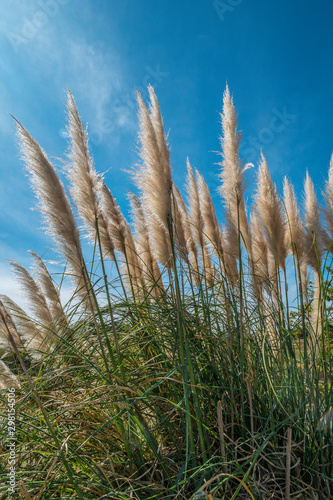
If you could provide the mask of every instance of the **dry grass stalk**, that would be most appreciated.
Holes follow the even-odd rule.
[[[198,253],[197,249],[192,232],[186,207],[183,199],[179,190],[175,184],[173,184],[173,194],[176,206],[178,218],[176,218],[176,234],[181,233],[183,242],[184,249],[184,253],[185,259],[192,267],[198,274]]]
[[[256,293],[258,297],[262,297],[262,289],[264,285],[268,293],[272,293],[268,285],[269,281],[269,273],[268,260],[267,243],[264,237],[258,214],[254,210],[250,217],[251,240],[252,250],[252,264],[253,266],[252,277]]]
[[[151,88],[150,95],[151,100],[150,113],[144,103],[140,94],[137,95],[139,109],[140,129],[139,137],[141,144],[139,152],[141,158],[143,162],[136,171],[133,171],[134,178],[141,192],[143,209],[146,215],[151,238],[153,254],[157,261],[168,268],[172,268],[170,237],[170,225],[172,213],[171,200],[172,179],[171,174],[171,168],[169,160],[169,152],[158,105]]]
[[[298,207],[294,189],[293,187],[285,176],[283,189],[284,195],[284,201],[286,213],[286,245],[293,255],[298,263],[297,268],[300,292],[302,293],[306,303],[308,302],[307,294],[309,278],[307,271],[307,260],[305,254],[305,228],[301,218],[300,211]]]
[[[41,288],[28,271],[22,265],[15,261],[11,260],[9,262],[12,269],[15,274],[19,284],[25,297],[29,303],[33,312],[37,318],[39,322],[47,331],[52,328],[53,322],[53,317],[51,313],[45,296]]]
[[[0,295],[1,300],[11,315],[20,338],[25,348],[27,348],[29,353],[33,358],[40,359],[42,354],[52,349],[48,341],[49,333],[44,331],[43,333],[39,330],[35,324],[28,316],[25,311],[6,295]]]
[[[251,256],[251,235],[249,229],[244,200],[244,171],[247,167],[243,168],[239,156],[239,148],[241,137],[241,133],[237,131],[237,120],[232,98],[227,85],[223,98],[222,129],[223,133],[221,139],[222,154],[223,160],[221,164],[222,168],[220,175],[221,182],[220,193],[223,198],[226,211],[226,221],[230,240],[234,241],[238,241],[238,232],[241,231],[249,255]],[[238,245],[235,248],[237,252]]]
[[[224,251],[224,245],[222,233],[217,218],[215,209],[208,186],[203,177],[198,170],[196,170],[197,178],[197,182],[200,201],[200,210],[204,225],[204,234],[208,241],[212,247],[214,252],[218,258],[222,259]]]
[[[16,346],[16,348],[22,350],[24,346],[21,339],[16,330],[15,324],[9,311],[0,299],[0,350],[1,354],[7,352],[12,352],[13,350],[10,340],[10,335],[11,335]]]
[[[133,284],[136,288],[144,288],[144,282],[142,274],[142,267],[134,241],[131,229],[127,221],[123,215],[111,192],[102,179],[99,179],[99,193],[101,198],[103,211],[107,225],[107,229],[116,249],[124,255],[127,267],[124,273],[130,281],[130,288]]]
[[[220,399],[217,404],[217,411],[218,423],[220,442],[220,449],[221,455],[223,462],[223,466],[222,466],[224,474],[228,474],[228,468],[226,462],[226,451],[224,433],[224,426],[222,412],[222,407]]]
[[[251,375],[249,374],[246,378],[247,389],[248,393],[250,409],[250,417],[251,431],[251,435],[254,436],[254,425],[253,406],[252,398],[251,381]]]
[[[187,159],[187,190],[189,209],[189,216],[193,227],[193,231],[194,237],[196,241],[200,248],[204,248],[204,222],[201,211],[200,206],[200,199],[197,182],[195,178],[194,173],[188,158]]]
[[[189,218],[192,228],[194,238],[201,251],[201,258],[205,276],[209,283],[211,282],[213,273],[212,269],[212,265],[207,244],[207,240],[204,236],[204,222],[202,214],[198,186],[191,166],[188,157],[187,159],[187,188],[189,211]]]
[[[181,197],[180,193],[177,187],[173,183],[172,190],[172,198],[173,228],[175,247],[177,251],[179,258],[189,264],[189,253],[186,242],[185,229],[179,203],[179,197]],[[179,195],[177,198],[177,190]]]
[[[208,186],[200,173],[196,169],[198,190],[200,199],[200,208],[204,225],[205,236],[213,251],[220,261],[222,270],[226,272],[230,280],[234,283],[238,278],[238,271],[236,258],[234,249],[229,247],[235,242],[228,240],[227,245],[223,236],[222,230],[218,222],[215,209]]]
[[[19,389],[20,386],[17,378],[8,367],[1,359],[0,361],[0,390],[4,390],[15,387],[13,388]]]
[[[305,303],[308,304],[309,300],[308,293],[309,286],[311,275],[310,270],[309,272],[306,260],[305,258],[304,260],[301,264],[300,269],[301,281],[302,285],[302,289]]]
[[[70,204],[65,194],[64,188],[62,183],[58,177],[54,168],[41,148],[21,124],[17,121],[17,127],[23,159],[31,180],[32,186],[36,194],[39,201],[39,208],[43,215],[46,222],[47,231],[56,243],[58,249],[64,256],[68,263],[71,277],[76,286],[78,293],[85,298],[88,291],[87,278],[84,274],[84,265],[80,240],[79,233]]]
[[[314,298],[312,308],[312,315],[311,319],[313,330],[313,342],[318,346],[318,338],[320,337],[322,330],[321,303],[321,263],[323,254],[329,243],[329,238],[321,223],[321,213],[318,201],[315,192],[313,183],[307,170],[304,186],[304,220],[305,226],[304,251],[307,264],[311,266],[314,271]]]
[[[267,242],[268,247],[272,255],[277,266],[285,270],[285,262],[287,251],[285,236],[285,221],[279,196],[275,185],[272,181],[264,155],[262,153],[261,161],[259,165],[257,192],[255,196],[256,211],[260,219]]]
[[[158,264],[151,250],[151,246],[149,234],[149,230],[147,224],[146,219],[140,199],[132,193],[129,193],[134,221],[135,234],[135,244],[138,254],[138,258],[142,263],[143,276],[148,285],[152,287],[151,292],[154,297],[159,297],[164,290],[161,273],[159,269]]]
[[[33,500],[33,499],[27,489],[23,480],[20,480],[18,483],[19,488],[23,496],[26,500]]]
[[[304,255],[304,246],[305,230],[297,203],[294,188],[285,176],[283,186],[284,200],[286,215],[286,245],[290,252],[297,256],[300,262],[302,262]]]
[[[110,190],[102,179],[99,177],[98,190],[101,201],[102,210],[105,215],[105,219],[107,223],[107,230],[114,244],[115,249],[124,255],[126,255],[126,239],[130,230],[127,222]]]
[[[67,103],[68,117],[68,131],[70,139],[70,145],[69,158],[71,162],[68,174],[72,184],[71,195],[77,207],[79,215],[84,223],[92,242],[96,242],[96,227],[98,222],[99,236],[103,253],[103,257],[115,260],[114,248],[114,244],[107,229],[107,224],[98,199],[97,186],[99,179],[94,167],[93,161],[90,155],[89,151],[87,135],[79,116],[74,99],[70,91],[68,91],[68,99]]]
[[[239,277],[239,273],[237,264],[237,260],[239,257],[239,245],[238,236],[235,231],[232,230],[228,223],[223,229],[223,234],[221,228],[220,230],[223,235],[224,251],[224,258],[228,276],[231,282],[232,283],[236,283]]]
[[[321,304],[322,306],[321,287],[321,278],[320,273],[314,270],[314,294],[313,298],[312,307],[311,321],[313,330],[313,334],[312,338],[313,342],[313,346],[318,353],[319,351],[319,342],[322,332],[322,309]]]
[[[330,241],[327,234],[322,225],[321,218],[321,212],[315,192],[313,183],[307,170],[304,186],[304,224],[305,228],[304,249],[306,256],[307,263],[315,270],[319,271],[320,269],[322,256]]]
[[[159,105],[156,95],[152,86],[149,84],[148,89],[150,101],[149,110],[151,122],[155,131],[157,141],[160,155],[160,160],[164,170],[166,178],[168,185],[171,181],[170,152],[167,143],[167,139],[165,134],[164,129],[163,121]]]
[[[291,466],[291,459],[292,429],[288,427],[287,436],[286,457],[286,479],[285,494],[285,498],[286,500],[290,500],[290,486]]]
[[[333,152],[330,161],[330,165],[329,169],[328,178],[325,185],[324,198],[327,205],[324,210],[324,214],[327,226],[328,231],[332,240],[333,238]],[[330,247],[330,251],[333,252],[332,244]]]
[[[55,285],[43,260],[38,254],[32,251],[28,251],[33,257],[35,262],[34,269],[39,279],[39,282],[46,297],[48,301],[49,307],[53,320],[54,325],[60,325],[64,328],[68,324],[68,320],[65,314],[62,306],[59,292]]]

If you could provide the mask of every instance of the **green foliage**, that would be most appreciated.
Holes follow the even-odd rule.
[[[94,315],[78,317],[76,308],[72,310],[71,327],[60,334],[56,350],[45,355],[42,363],[30,361],[29,372],[74,477],[70,479],[48,427],[14,356],[10,365],[20,378],[22,387],[16,394],[17,440],[17,479],[23,481],[30,494],[44,500],[54,498],[77,498],[77,487],[85,498],[144,499],[193,498],[260,498],[285,498],[287,430],[291,428],[291,492],[294,498],[305,498],[304,491],[316,491],[321,498],[330,498],[333,493],[333,443],[331,430],[324,416],[333,406],[331,382],[332,359],[324,355],[314,358],[310,336],[295,336],[295,328],[288,329],[283,314],[249,293],[242,304],[238,288],[221,278],[208,287],[202,275],[200,287],[191,288],[192,270],[179,266],[165,276],[166,290],[158,299],[133,297],[127,300],[117,294],[117,283],[109,283],[107,289],[92,280],[92,295],[96,303],[104,303],[100,309],[97,305]],[[2,446],[1,493],[6,494],[6,460],[9,452]],[[2,433],[6,433],[6,392],[2,397]],[[110,300],[108,307],[102,298],[108,295]],[[221,416],[217,414],[221,400]]]
[[[193,499],[203,498],[246,499],[333,498],[333,396],[331,380],[333,368],[331,344],[333,276],[326,263],[320,266],[327,238],[319,223],[319,210],[312,182],[306,175],[306,232],[286,245],[286,222],[276,188],[271,180],[264,155],[260,165],[256,210],[260,212],[260,221],[254,213],[249,231],[243,197],[243,169],[238,157],[239,137],[230,91],[224,92],[223,139],[223,192],[229,212],[225,231],[220,228],[207,185],[198,172],[198,185],[188,163],[193,219],[189,219],[184,202],[172,182],[168,146],[156,97],[151,86],[149,110],[139,95],[141,155],[143,162],[136,176],[143,199],[135,201],[138,244],[111,193],[99,180],[91,161],[85,132],[70,92],[68,104],[72,167],[72,192],[78,211],[95,243],[93,263],[85,264],[75,219],[63,187],[43,151],[22,126],[18,125],[24,157],[51,234],[68,264],[68,273],[78,289],[64,310],[46,268],[38,268],[47,300],[25,268],[15,265],[39,320],[36,324],[53,344],[37,361],[27,348],[21,353],[13,340],[4,359],[21,382],[15,393],[16,426],[15,467],[20,492],[12,498],[58,499]],[[296,310],[290,310],[285,262],[288,252],[297,255],[299,248],[303,266],[312,265],[316,286],[305,291],[297,280],[302,274],[299,261],[295,263]],[[1,393],[0,496],[8,499],[7,394],[5,389]],[[0,301],[2,336],[10,340],[20,325],[16,312],[16,324]],[[290,235],[299,233],[300,219],[290,188],[288,204],[295,210],[290,220]],[[103,256],[113,259],[119,281],[108,278],[114,276]],[[189,220],[196,229],[196,241],[191,234]],[[46,315],[49,304],[58,313]],[[23,324],[32,326],[21,311]]]

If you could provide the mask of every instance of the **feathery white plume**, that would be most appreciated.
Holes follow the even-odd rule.
[[[163,265],[169,268],[172,266],[171,256],[170,233],[170,226],[172,214],[171,199],[172,180],[168,149],[161,116],[156,97],[150,87],[150,96],[151,100],[150,113],[143,101],[140,92],[137,95],[139,109],[140,129],[139,138],[141,142],[140,152],[140,156],[143,162],[135,172],[133,172],[134,178],[141,192],[142,205],[147,218],[147,222],[151,236],[152,250],[156,259]]]
[[[52,279],[46,266],[42,258],[36,253],[32,251],[29,251],[30,255],[34,258],[35,264],[34,269],[39,279],[39,282],[44,293],[48,301],[49,309],[51,313],[54,325],[60,324],[64,327],[68,322],[62,306],[59,292],[54,284]]]
[[[129,279],[132,279],[133,284],[137,287],[143,286],[142,267],[139,261],[131,229],[127,221],[123,215],[111,192],[102,179],[99,179],[99,191],[101,199],[102,207],[108,231],[116,249],[124,255],[128,266]]]
[[[325,207],[324,212],[326,222],[329,235],[331,240],[333,239],[333,152],[330,160],[330,164],[328,176],[328,180],[326,182],[324,195],[325,201],[327,206]],[[330,252],[333,253],[333,246],[329,240],[328,243],[328,247],[330,244]]]
[[[198,186],[189,160],[187,157],[187,190],[189,210],[189,217],[194,238],[201,252],[201,257],[206,276],[212,276],[212,265],[207,244],[207,240],[204,236],[204,222],[201,211],[201,207]]]
[[[89,151],[87,134],[80,119],[74,99],[70,91],[68,91],[68,100],[67,104],[68,116],[68,132],[70,139],[70,147],[69,158],[71,162],[69,166],[68,175],[72,185],[71,191],[71,195],[77,207],[79,215],[85,225],[91,240],[96,242],[96,229],[98,225],[99,236],[103,252],[103,257],[114,260],[114,245],[107,230],[107,224],[100,207],[97,191],[97,185],[99,181],[99,177],[96,173]]]
[[[245,245],[249,254],[251,253],[251,246],[250,235],[244,201],[244,179],[243,175],[249,164],[243,168],[239,156],[239,148],[241,137],[241,133],[237,131],[237,120],[232,98],[227,85],[223,97],[222,130],[221,144],[223,160],[221,164],[222,169],[219,176],[222,182],[220,189],[220,193],[224,200],[224,204],[226,211],[226,223],[230,240],[234,241],[238,241],[238,230],[240,230],[244,239]]]
[[[304,224],[305,228],[304,249],[306,256],[307,263],[315,270],[320,270],[322,256],[329,243],[328,236],[321,223],[321,213],[318,201],[315,192],[313,183],[307,170],[304,185]]]
[[[204,224],[204,231],[209,243],[212,247],[214,252],[218,258],[222,260],[223,256],[224,249],[224,245],[222,233],[217,218],[215,209],[208,186],[203,177],[198,170],[196,170],[197,178],[197,182],[200,201],[200,205],[201,213]]]
[[[65,194],[64,188],[62,183],[58,177],[54,168],[39,145],[31,136],[21,124],[17,121],[17,127],[21,150],[25,165],[30,177],[33,188],[39,201],[39,208],[43,215],[46,222],[47,231],[51,236],[55,242],[59,251],[63,254],[67,261],[70,269],[70,275],[75,284],[80,295],[86,297],[86,283],[84,279],[83,263],[83,259],[79,233],[70,204]]]
[[[18,350],[22,350],[24,347],[21,339],[16,331],[15,324],[8,310],[5,306],[0,299],[0,354],[14,351],[10,338],[9,331]]]
[[[297,255],[300,261],[304,258],[304,245],[305,229],[300,214],[294,189],[289,180],[285,176],[283,189],[284,195],[284,201],[286,212],[286,245],[293,254],[296,248],[297,251]]]
[[[0,390],[9,389],[14,388],[19,389],[20,386],[17,378],[8,367],[1,359],[0,362]]]
[[[193,236],[186,207],[183,199],[179,190],[175,184],[173,184],[173,194],[177,209],[178,221],[178,225],[176,219],[176,233],[182,233],[183,247],[183,253],[185,256],[185,260],[190,263],[193,268],[194,269],[198,270],[198,257],[197,248]]]
[[[287,254],[287,250],[285,238],[285,221],[279,196],[276,187],[271,178],[265,157],[262,152],[261,157],[261,161],[259,165],[257,191],[255,199],[257,213],[260,219],[267,242],[268,248],[272,255],[276,264],[280,266],[284,271],[285,267],[285,261]]]
[[[135,244],[138,254],[138,258],[142,265],[143,276],[148,285],[152,287],[152,294],[156,297],[160,296],[164,288],[160,271],[157,262],[152,253],[148,227],[142,205],[140,199],[132,193],[129,193],[130,200],[134,222],[135,233]]]
[[[48,329],[52,328],[53,318],[44,295],[40,287],[28,271],[21,264],[11,259],[9,262],[12,269],[15,274],[19,284],[25,297],[29,303],[35,315],[43,328]]]
[[[47,334],[44,336],[34,323],[28,316],[25,311],[6,295],[0,295],[0,299],[10,313],[16,327],[16,330],[25,347],[33,358],[40,359],[43,353],[52,349],[49,343]]]

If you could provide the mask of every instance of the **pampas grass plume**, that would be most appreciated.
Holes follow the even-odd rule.
[[[133,172],[134,179],[141,192],[142,202],[147,219],[149,230],[152,234],[152,250],[157,260],[163,265],[170,268],[172,264],[170,257],[171,253],[170,239],[169,237],[171,214],[171,195],[172,185],[171,168],[169,160],[169,155],[159,109],[151,88],[150,95],[152,99],[150,109],[152,114],[150,114],[139,92],[137,95],[139,110],[140,130],[139,137],[141,144],[139,152],[142,162],[138,169]]]
[[[83,275],[83,259],[79,233],[70,204],[65,194],[64,188],[62,183],[58,177],[54,168],[39,145],[19,122],[16,121],[22,155],[27,171],[30,176],[31,183],[39,202],[39,208],[45,219],[47,231],[56,243],[58,251],[65,257],[69,265],[71,277],[75,284],[80,294],[86,296],[86,285]]]
[[[98,223],[99,236],[103,252],[103,257],[115,260],[114,248],[114,244],[107,230],[107,223],[101,209],[98,197],[98,187],[99,178],[95,170],[92,159],[89,152],[87,134],[80,119],[74,99],[70,91],[68,89],[68,99],[67,103],[68,117],[68,131],[70,139],[70,147],[69,156],[70,162],[68,173],[72,185],[71,192],[72,197],[76,204],[78,212],[88,231],[91,241],[96,242],[96,232]]]
[[[276,187],[271,178],[265,157],[262,152],[259,166],[257,190],[255,198],[256,210],[262,225],[264,234],[267,242],[268,248],[274,259],[275,263],[285,270],[285,261],[287,254],[287,249],[285,237],[285,232],[286,226],[280,199]]]

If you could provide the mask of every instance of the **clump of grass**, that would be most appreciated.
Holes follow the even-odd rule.
[[[221,498],[236,499],[333,498],[332,365],[323,275],[331,243],[321,223],[321,213],[309,177],[306,182],[305,217],[301,217],[293,189],[286,180],[283,204],[271,179],[264,155],[259,166],[258,187],[250,223],[244,203],[245,171],[238,154],[239,140],[234,107],[228,88],[224,96],[221,177],[225,214],[224,227],[219,224],[209,189],[202,175],[188,164],[188,208],[172,179],[170,155],[158,102],[153,89],[149,88],[150,106],[138,96],[140,125],[139,150],[141,161],[134,176],[140,195],[130,194],[133,217],[133,231],[105,183],[96,172],[88,145],[88,140],[72,95],[68,93],[69,167],[72,200],[94,246],[93,256],[85,259],[71,203],[55,171],[42,149],[19,123],[18,128],[26,166],[50,233],[68,265],[62,279],[69,276],[75,288],[69,304],[62,304],[60,289],[53,281],[43,260],[32,251],[35,265],[33,274],[14,261],[12,265],[32,306],[33,318],[7,297],[0,304],[0,346],[3,355],[0,365],[2,433],[6,432],[6,388],[16,386],[16,468],[21,497],[48,500],[53,498],[118,499],[157,499]],[[297,338],[291,325],[286,265],[294,266],[300,324]],[[306,278],[308,265],[316,275],[312,318],[309,322]],[[1,498],[5,498],[8,450],[3,443],[0,453]],[[330,180],[326,188],[326,222],[330,222]],[[294,260],[286,264],[288,253]]]

